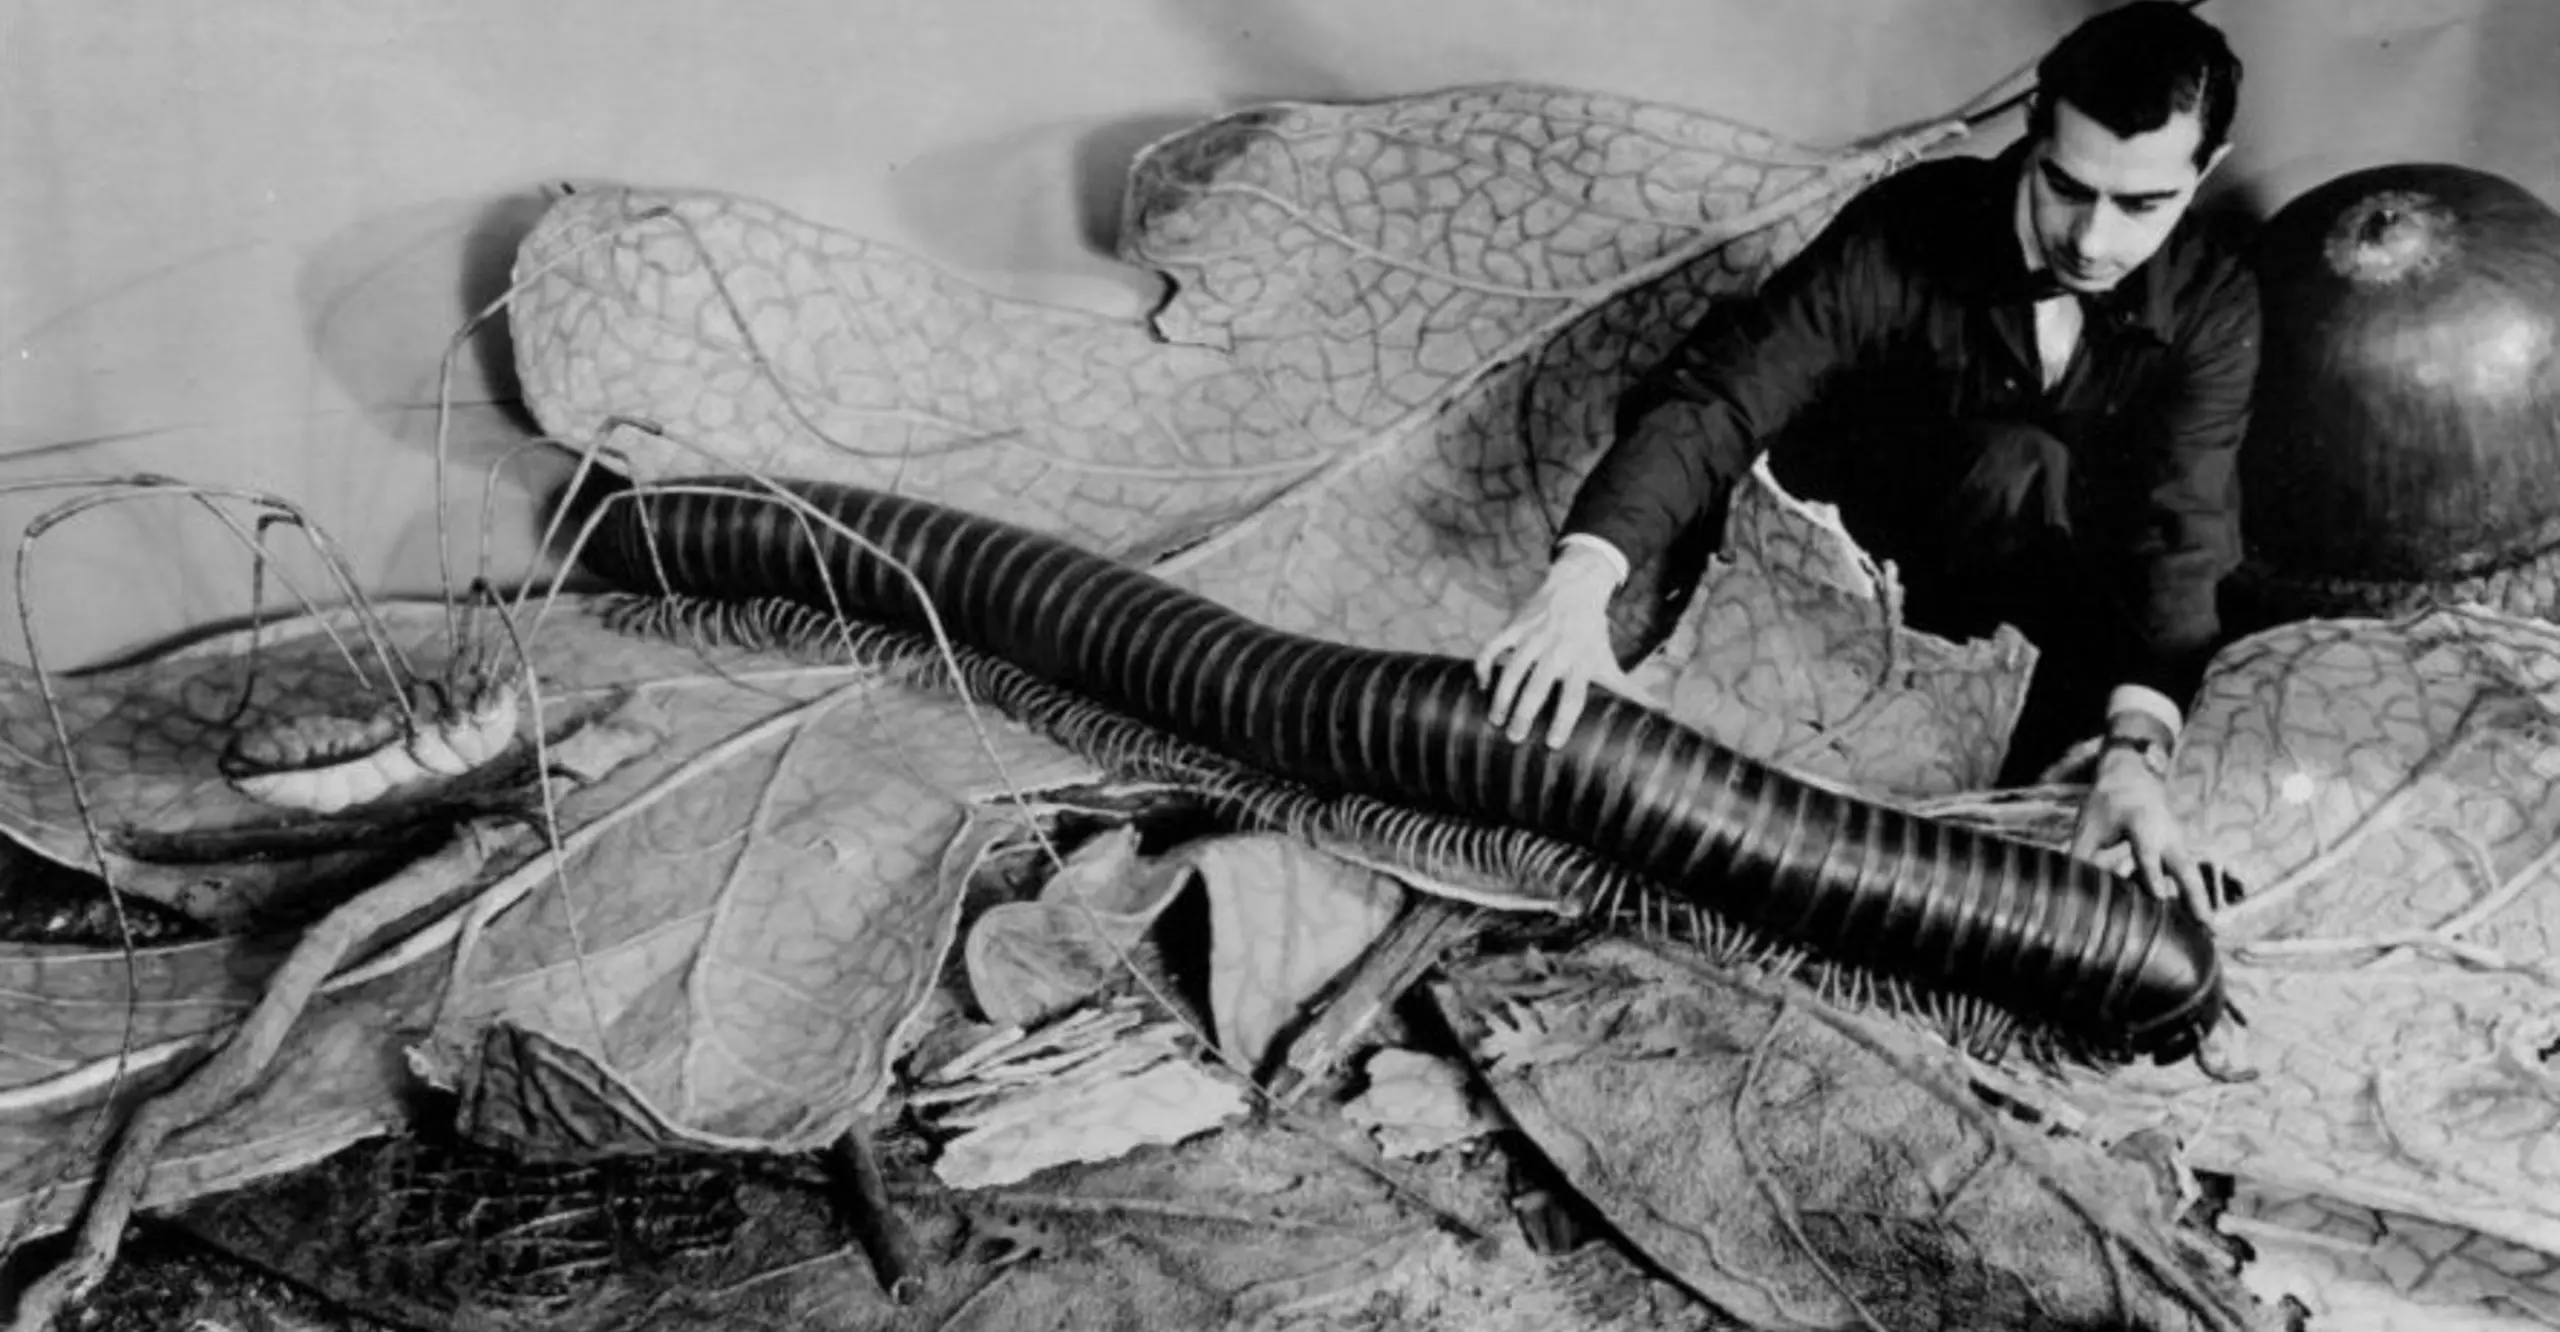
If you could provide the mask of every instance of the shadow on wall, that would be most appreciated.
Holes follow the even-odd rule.
[[[507,289],[516,248],[540,215],[547,201],[531,191],[498,197],[429,203],[365,218],[321,243],[304,260],[297,278],[297,296],[314,361],[374,426],[405,448],[433,448],[440,366],[457,332]],[[454,366],[452,405],[476,422],[467,443],[476,452],[463,460],[489,461],[485,447],[495,439],[511,444],[534,430],[523,410],[504,316],[481,323]]]
[[[1220,104],[1199,114],[1138,117],[1094,127],[1079,140],[1074,161],[1080,217],[1088,244],[1100,252],[1112,253],[1119,242],[1128,171],[1133,157],[1149,144],[1198,124],[1203,118],[1243,106],[1275,100],[1332,100],[1374,95],[1382,90],[1360,87],[1323,54],[1329,38],[1292,0],[1158,0],[1155,11],[1170,30],[1184,34],[1200,57]]]
[[[459,286],[462,319],[477,318],[506,295],[514,279],[513,268],[520,245],[546,211],[551,198],[540,190],[528,190],[487,202],[464,238]],[[539,428],[523,409],[509,322],[502,311],[484,320],[471,334],[471,347],[489,396],[495,402],[511,405],[519,422],[529,433]]]
[[[1312,22],[1294,0],[1157,0],[1156,11],[1168,29],[1182,34],[1191,42],[1225,109],[1249,103],[1283,99],[1330,100],[1372,95],[1382,90],[1364,86],[1323,53],[1336,39],[1320,25]]]
[[[1157,305],[1161,281],[1114,258],[1121,177],[1131,154],[1148,140],[1192,122],[1196,117],[1153,113],[1139,117],[1047,123],[934,150],[893,169],[887,183],[891,206],[915,234],[933,237],[928,261],[966,271],[973,280],[1013,297],[1087,309],[1111,316],[1136,318]]]
[[[2358,0],[2259,0],[2247,5],[2224,2],[2201,11],[2224,27],[2246,62],[2232,155],[2208,200],[2215,209],[2263,219],[2304,191],[2355,169],[2396,161],[2456,159],[2489,170],[2505,170],[2493,153],[2482,153],[2472,125],[2492,104],[2477,95],[2484,58],[2494,58],[2505,27],[2524,22],[2544,29],[2545,47],[2560,31],[2550,22],[2560,6],[2499,4],[2497,0]],[[2550,108],[2545,79],[2523,98],[2537,140],[2547,145]]]
[[[2465,146],[2480,159],[2474,165],[2505,174],[2555,207],[2560,207],[2560,135],[2552,131],[2560,121],[2560,80],[2552,79],[2549,68],[2560,51],[2560,4],[2508,4],[2493,10],[2487,18],[2472,87],[2507,91],[2505,98],[2482,96],[2469,99]]]
[[[1116,259],[1128,170],[1135,155],[1149,144],[1237,106],[1278,99],[1341,99],[1379,92],[1355,87],[1320,54],[1328,38],[1289,0],[1159,0],[1155,10],[1167,28],[1189,39],[1210,74],[1216,105],[1119,117],[1048,123],[935,151],[897,169],[889,186],[900,216],[937,240],[936,257],[974,270],[1021,297],[1053,300],[1135,318],[1153,310],[1162,299],[1162,280]]]
[[[299,449],[310,457],[355,443],[430,458],[439,442],[440,371],[459,334],[510,286],[516,251],[549,202],[538,190],[431,203],[368,217],[330,237],[307,255],[296,277],[296,294],[314,365],[336,394],[310,386]],[[559,450],[524,450],[540,430],[523,405],[507,323],[502,313],[471,328],[454,355],[445,441],[452,493],[428,506],[371,493],[338,497],[353,516],[390,522],[397,530],[365,539],[380,563],[368,572],[379,593],[441,593],[439,512],[467,539],[476,538],[482,513],[488,513],[500,573],[532,564],[539,502],[574,462]],[[379,473],[358,469],[343,474],[357,491],[379,486]],[[349,428],[341,411],[322,410],[323,404],[351,406],[369,428]],[[433,476],[412,464],[400,473],[424,481]]]

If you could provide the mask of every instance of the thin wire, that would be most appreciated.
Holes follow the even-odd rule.
[[[2041,85],[2031,83],[2026,88],[1982,110],[1963,117],[1962,122],[1968,129],[1976,129],[2031,101]],[[2192,11],[2202,7],[2206,0],[2181,0],[2183,8]]]

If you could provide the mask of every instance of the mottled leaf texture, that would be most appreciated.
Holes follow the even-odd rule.
[[[2548,1253],[2560,1253],[2560,976],[2560,627],[2477,609],[2445,609],[2398,621],[2317,621],[2268,630],[2226,650],[2203,688],[2176,773],[2176,789],[2206,853],[2238,873],[2255,891],[2220,923],[2233,954],[2232,994],[2248,1021],[2216,1038],[2227,1059],[2259,1076],[2232,1086],[2207,1081],[2190,1065],[2045,1086],[2044,1093],[2105,1121],[2172,1124],[2200,1168],[2234,1172],[2266,1186],[2471,1229]]]
[[[2293,1297],[2311,1312],[2311,1326],[2325,1332],[2521,1332],[2528,1328],[2560,1327],[2560,1257],[2507,1243],[2465,1228],[2305,1195],[2245,1186],[2235,1197],[2223,1227],[2247,1240],[2257,1254],[2242,1279],[2265,1300]]]
[[[1959,644],[1902,626],[1893,570],[1874,561],[1848,535],[1831,506],[1806,503],[1786,493],[1764,463],[1751,471],[1731,501],[1727,548],[1711,560],[1694,595],[1664,643],[1632,675],[1669,711],[1744,752],[1877,795],[1907,799],[1986,789],[1996,783],[2037,654],[2014,628],[2003,625],[1992,637]]]
[[[1506,84],[1356,104],[1276,104],[1214,119],[1146,149],[1131,170],[1123,254],[1169,279],[1173,294],[1147,325],[1009,302],[903,254],[748,200],[692,192],[596,190],[561,200],[523,246],[513,324],[527,402],[553,436],[586,441],[618,417],[648,420],[684,444],[618,429],[611,440],[643,477],[740,469],[898,489],[1060,534],[1159,571],[1274,625],[1364,645],[1472,654],[1536,582],[1573,489],[1605,441],[1616,392],[1711,302],[1749,289],[1808,238],[1853,191],[1908,160],[1944,131],[1861,152],[1816,152],[1692,111],[1565,89]],[[1776,597],[1734,597],[1759,622],[1708,661],[1767,642],[1742,690],[1690,689],[1690,722],[1845,778],[1866,764],[1884,787],[1942,793],[1995,766],[2006,723],[1996,702],[2010,647],[1890,650],[1883,609],[1834,588],[1812,594],[1781,573]],[[1795,641],[1785,607],[1832,601]],[[1797,669],[1855,640],[1832,672]],[[1938,750],[1943,733],[1961,738],[1951,759],[1904,758]],[[1812,537],[1768,548],[1792,558]]]
[[[1167,565],[1167,572],[1280,626],[1387,646],[1471,652],[1536,580],[1570,491],[1605,440],[1616,391],[1713,300],[1746,291],[1911,145],[1873,154],[1815,153],[1695,112],[1576,92],[1515,86],[1354,105],[1280,106],[1239,113],[1180,134],[1143,153],[1132,171],[1123,254],[1168,276],[1175,292],[1154,323],[1173,344],[1219,348],[1280,403],[1292,436],[1322,441],[1321,463]]]
[[[527,1026],[579,1055],[678,1130],[699,1140],[807,1148],[832,1140],[887,1089],[887,1063],[950,945],[971,859],[958,851],[972,811],[1026,790],[1094,776],[1084,763],[993,713],[973,720],[958,701],[840,672],[796,671],[734,684],[721,677],[756,663],[732,653],[707,663],[681,647],[653,645],[630,656],[633,678],[665,681],[632,697],[619,719],[664,733],[659,749],[585,797],[593,809],[628,815],[568,861],[566,884],[545,883],[488,929],[463,965],[432,1042],[438,1064],[466,1067],[491,1021]],[[679,784],[639,803],[661,778]]]
[[[494,1138],[530,1150],[619,1149],[673,1142],[808,1148],[832,1139],[887,1089],[887,1064],[949,947],[968,861],[962,829],[1017,790],[1093,779],[1089,766],[994,714],[969,715],[956,699],[888,686],[859,669],[821,669],[618,636],[570,600],[531,636],[547,703],[659,736],[654,748],[559,802],[565,875],[537,860],[456,890],[438,919],[410,923],[405,947],[321,997],[258,1094],[178,1138],[152,1182],[155,1202],[194,1196],[307,1162],[392,1121],[413,1068],[467,1089]],[[76,1187],[37,1196],[48,1182],[86,1179],[80,1144],[129,1020],[143,1052],[224,1033],[253,1000],[282,943],[250,938],[143,950],[130,972],[118,951],[12,947],[0,953],[0,1228],[34,1205],[55,1222],[79,1201]],[[298,707],[325,708],[354,685],[306,623],[273,629],[262,662],[300,663]],[[234,654],[204,651],[156,666],[127,686],[145,711],[208,693],[239,668]],[[204,784],[175,766],[129,773],[104,815],[110,826],[134,826]],[[409,606],[388,616],[394,633],[422,649],[441,631],[441,612]],[[126,1098],[189,1062],[183,1057],[125,1088]],[[476,937],[459,927],[486,914]]]
[[[2048,1136],[2010,1121],[1972,1098],[1959,1060],[1906,1028],[1825,1013],[1781,987],[1729,975],[1614,940],[1553,959],[1505,957],[1458,964],[1435,993],[1440,1010],[1472,1051],[1503,1111],[1633,1247],[1741,1325],[1770,1332],[2103,1328],[2274,1328],[2279,1324],[2230,1278],[2212,1269],[2169,1221],[2174,1207],[2148,1172],[2085,1141]]]

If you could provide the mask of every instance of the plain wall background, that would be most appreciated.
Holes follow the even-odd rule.
[[[1818,145],[1862,138],[1948,112],[2020,70],[2097,0],[1095,0],[359,0],[101,5],[78,0],[10,0],[0,18],[0,482],[149,471],[284,494],[337,535],[370,589],[413,592],[434,586],[430,463],[438,360],[469,310],[497,294],[540,183],[565,178],[708,187],[762,196],[820,221],[901,244],[1010,290],[1137,314],[1149,287],[1107,258],[1122,168],[1133,148],[1194,118],[1256,99],[1374,96],[1516,77],[1693,105]],[[2237,152],[2219,186],[2260,212],[2342,170],[2395,159],[2458,159],[2560,199],[2560,5],[2543,0],[2212,0],[2202,11],[2229,30],[2248,65]],[[86,516],[45,539],[31,581],[46,661],[69,665],[246,608],[246,564],[211,527],[160,501]],[[454,385],[465,493],[513,434],[498,406],[510,385],[467,356]],[[0,533],[15,533],[60,494],[0,496]],[[501,507],[502,551],[524,547],[521,499]],[[0,656],[25,660],[14,625],[0,633]],[[1996,149],[2015,121],[1967,147]]]

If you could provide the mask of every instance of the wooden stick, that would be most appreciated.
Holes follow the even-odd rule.
[[[849,1130],[830,1148],[827,1165],[836,1183],[840,1214],[870,1261],[880,1287],[895,1306],[913,1305],[923,1294],[924,1283],[914,1238],[890,1197],[877,1158],[870,1124],[860,1124]]]
[[[1347,1051],[1449,948],[1473,931],[1481,913],[1478,907],[1452,899],[1416,894],[1407,909],[1371,944],[1315,1018],[1290,1042],[1268,1092],[1277,1105],[1292,1106],[1333,1071]]]

